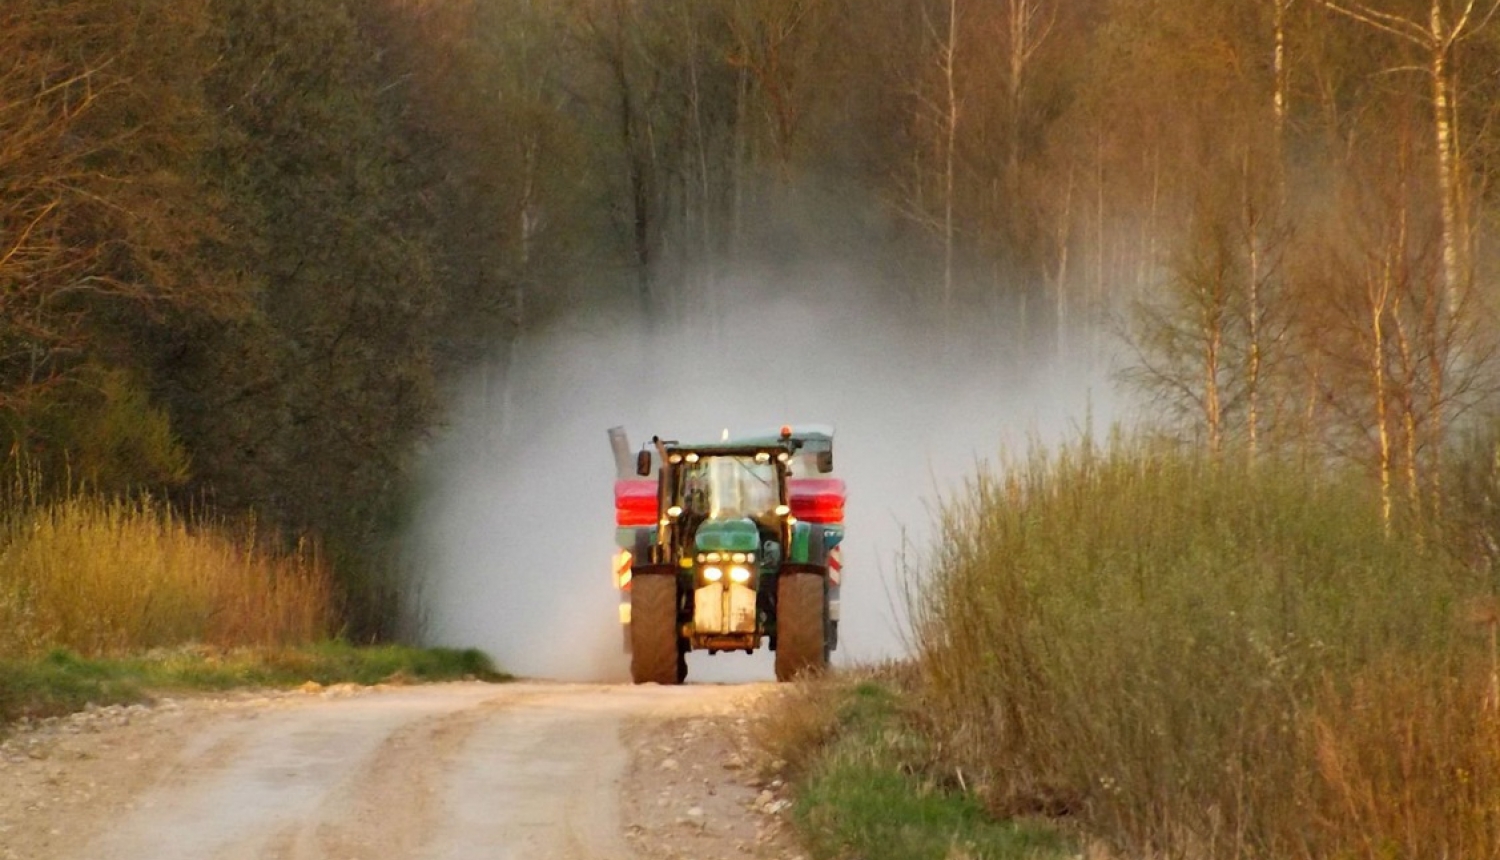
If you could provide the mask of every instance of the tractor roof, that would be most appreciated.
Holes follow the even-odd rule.
[[[827,425],[807,424],[803,425],[790,425],[721,440],[698,443],[670,441],[662,442],[668,449],[696,451],[702,453],[715,453],[732,454],[748,449],[760,449],[777,448],[815,452],[832,449],[833,437],[833,427]]]

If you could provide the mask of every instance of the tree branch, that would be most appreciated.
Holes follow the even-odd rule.
[[[1408,19],[1392,14],[1373,9],[1364,4],[1345,5],[1337,0],[1318,0],[1324,7],[1392,35],[1423,47],[1431,47],[1433,36],[1427,29]]]

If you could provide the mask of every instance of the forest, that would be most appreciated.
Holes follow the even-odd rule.
[[[348,630],[378,638],[392,625],[392,598],[380,579],[408,499],[415,452],[443,425],[453,384],[483,361],[499,363],[526,334],[579,315],[611,315],[650,326],[718,308],[729,276],[742,267],[859,259],[867,292],[837,300],[889,302],[942,331],[976,323],[1004,334],[1022,359],[1122,350],[1121,376],[1165,434],[1222,456],[1303,458],[1356,465],[1377,485],[1386,524],[1443,514],[1456,484],[1489,481],[1500,462],[1480,451],[1478,476],[1453,470],[1454,452],[1486,441],[1497,392],[1497,256],[1490,238],[1500,166],[1500,23],[1492,0],[277,0],[7,0],[0,8],[0,423],[7,455],[52,494],[80,486],[254,517],[264,531],[319,541],[345,578]]]

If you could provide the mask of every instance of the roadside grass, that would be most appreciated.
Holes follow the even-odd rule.
[[[1418,523],[1382,524],[1378,500],[1367,479],[1304,463],[1240,462],[1136,440],[1114,438],[1100,445],[1089,439],[981,473],[942,507],[933,557],[910,585],[917,677],[911,696],[946,772],[963,772],[972,794],[999,818],[1038,809],[1058,811],[1121,856],[1349,858],[1500,855],[1500,699],[1494,649],[1493,581],[1446,550],[1439,529]]]
[[[99,706],[134,703],[146,700],[147,696],[140,684],[117,666],[98,661],[85,660],[65,651],[57,651],[42,659],[25,661],[13,660],[0,661],[0,738],[4,735],[6,726],[18,720],[58,716],[81,710],[91,704]]]
[[[379,683],[412,683],[467,679],[501,681],[510,678],[497,670],[487,655],[476,649],[421,648],[399,645],[358,646],[336,641],[283,649],[252,648],[236,649],[218,654],[188,647],[121,661],[119,665],[127,671],[137,673],[145,684],[155,687],[181,686],[202,689],[224,689],[247,686],[289,686],[309,682],[325,685],[344,683],[367,685]]]
[[[326,642],[292,648],[250,648],[222,651],[201,647],[162,649],[140,657],[114,658],[86,658],[66,650],[55,650],[39,658],[0,660],[0,728],[19,719],[58,716],[88,707],[147,701],[155,691],[218,691],[242,687],[289,688],[311,682],[326,686],[336,684],[418,683],[457,680],[503,681],[510,677],[498,671],[486,655],[475,649],[416,648],[396,645],[358,647],[342,642]]]
[[[477,650],[422,649],[393,645],[357,647],[337,639],[340,603],[330,568],[313,547],[304,544],[285,551],[256,531],[254,522],[233,524],[205,516],[186,519],[163,502],[146,497],[123,499],[82,492],[49,502],[30,493],[24,478],[0,493],[0,674],[0,728],[18,719],[61,715],[88,706],[142,701],[156,690],[221,690],[238,687],[287,687],[308,683],[409,683],[467,678],[503,680],[489,658]]]
[[[88,655],[125,654],[195,642],[221,647],[297,645],[331,638],[337,624],[337,600],[330,571],[314,550],[303,545],[290,552],[272,551],[250,523],[240,526],[211,520],[190,523],[161,502],[149,498],[115,499],[84,493],[52,502],[32,501],[12,491],[0,529],[0,658],[35,656],[60,647]]]
[[[950,860],[988,858],[995,860],[1039,860],[1074,856],[1060,830],[1045,822],[997,820],[976,798],[964,790],[960,773],[940,773],[932,742],[913,713],[897,672],[887,670],[832,676],[783,687],[757,727],[757,743],[797,787],[792,815],[806,846],[816,860],[859,856],[865,860]]]

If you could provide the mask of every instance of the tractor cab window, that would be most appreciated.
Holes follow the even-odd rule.
[[[774,465],[767,463],[757,463],[749,457],[708,457],[686,467],[683,482],[683,507],[698,516],[714,519],[762,518],[772,513],[779,502]]]

